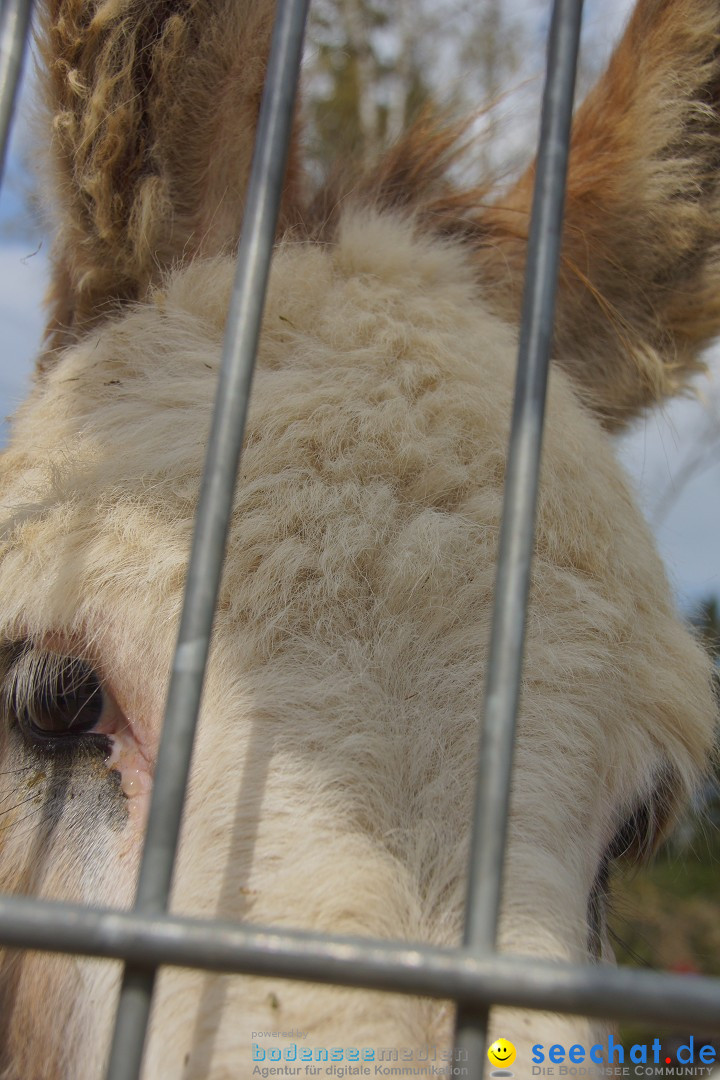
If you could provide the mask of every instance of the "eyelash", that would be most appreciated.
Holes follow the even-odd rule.
[[[80,747],[96,747],[109,752],[110,744],[107,736],[93,731],[100,721],[106,706],[106,695],[100,679],[88,663],[79,658],[37,649],[28,642],[10,644],[4,650],[4,674],[1,698],[4,716],[18,727],[26,743],[44,752],[74,752]]]

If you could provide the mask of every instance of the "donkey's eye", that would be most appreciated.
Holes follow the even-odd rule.
[[[48,678],[18,711],[18,720],[26,730],[36,736],[45,737],[73,736],[91,731],[99,722],[103,709],[103,691],[98,677],[88,666],[77,661],[68,661]]]
[[[106,706],[106,696],[99,677],[87,661],[38,650],[26,644],[11,647],[9,661],[6,665],[3,692],[5,712],[9,720],[16,723],[26,740],[48,749],[56,749],[63,745],[68,746],[95,733],[100,726]]]

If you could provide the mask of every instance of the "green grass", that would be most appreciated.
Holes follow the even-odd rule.
[[[630,871],[619,868],[613,876],[610,898],[610,923],[619,963],[720,976],[720,831],[714,829],[704,833],[696,832],[691,846],[680,852],[675,846],[667,847],[650,866]]]
[[[686,974],[689,979],[695,974],[720,976],[720,829],[706,822],[688,826],[686,833],[692,839],[680,848],[677,843],[668,845],[651,865],[633,870],[617,867],[610,884],[609,924],[618,963]],[[656,1030],[645,1024],[627,1023],[621,1027],[622,1042],[627,1046],[637,1043],[651,1043],[656,1036],[675,1034],[684,1038],[689,1033],[679,1030],[673,1033]]]

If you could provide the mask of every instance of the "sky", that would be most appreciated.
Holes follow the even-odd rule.
[[[627,471],[654,532],[680,606],[687,611],[708,595],[720,594],[720,372],[720,348],[709,355],[710,376],[697,382],[697,400],[676,400],[638,422],[632,431],[617,441],[618,454]],[[42,298],[46,287],[48,236],[37,226],[18,229],[16,223],[23,209],[20,155],[27,146],[28,126],[24,104],[16,122],[0,204],[0,418],[10,415],[25,394],[42,329]],[[626,0],[586,0],[586,34],[593,50],[592,65],[599,67],[630,8]],[[546,22],[547,5],[537,0],[515,5],[541,29]],[[515,118],[516,131],[527,125],[530,107],[519,98],[509,105],[508,127],[513,125],[512,108],[524,114]],[[0,445],[8,436],[8,424],[0,419]]]

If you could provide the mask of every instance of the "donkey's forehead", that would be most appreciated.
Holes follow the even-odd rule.
[[[410,224],[368,214],[363,221],[351,214],[333,246],[285,243],[275,257],[266,306],[258,364],[260,392],[284,409],[288,393],[301,394],[304,379],[311,392],[321,379],[342,389],[342,379],[377,382],[416,370],[416,380],[459,378],[485,388],[488,409],[505,428],[510,406],[515,331],[479,305],[469,268],[464,255],[415,237]],[[143,486],[145,477],[168,481],[168,491],[185,476],[195,479],[201,471],[234,273],[234,261],[222,258],[196,262],[174,274],[147,302],[106,323],[61,357],[14,419],[11,447],[1,469],[5,491],[10,477],[28,488],[25,502],[71,475],[81,476],[85,492],[116,479],[126,489]],[[295,408],[296,414],[313,407],[308,397]]]
[[[334,487],[385,485],[403,509],[402,520],[426,509],[459,514],[487,529],[495,529],[500,507],[515,365],[515,330],[483,309],[464,253],[415,236],[412,224],[367,213],[347,215],[332,246],[285,243],[277,253],[272,271],[239,489],[255,491],[261,500],[281,474],[299,489],[303,479],[320,477]],[[116,564],[111,545],[134,531],[137,543],[164,530],[185,552],[202,470],[234,269],[232,260],[222,258],[193,264],[173,275],[149,302],[108,323],[64,355],[16,416],[11,445],[0,466],[5,517],[21,522],[54,516],[54,535],[109,536],[103,557]],[[618,586],[612,558],[639,550],[663,579],[650,540],[630,500],[607,439],[580,407],[565,375],[555,371],[551,383],[538,540],[554,560],[613,589]],[[49,533],[38,544],[38,557],[49,558],[58,547]],[[27,526],[22,542],[33,544],[34,528]]]
[[[438,670],[469,646],[463,626],[475,628],[471,651],[481,657],[486,643],[499,524],[514,367],[513,330],[466,299],[474,287],[462,255],[416,241],[406,223],[374,235],[377,219],[370,215],[366,232],[352,219],[331,248],[285,245],[275,262],[243,458],[218,629],[231,644],[250,621],[257,655],[270,655],[278,640],[312,639],[310,612],[321,606],[327,623],[353,625],[368,610],[376,621],[367,633],[380,642],[401,619],[417,637],[450,610],[458,630],[437,629],[434,665]],[[28,622],[36,635],[59,621],[89,628],[112,618],[117,639],[158,640],[153,624],[163,626],[162,651],[169,653],[180,601],[222,343],[222,326],[232,279],[231,262],[219,260],[181,271],[147,304],[106,327],[66,354],[20,413],[2,467],[6,524],[1,571],[6,626]],[[647,530],[631,501],[607,437],[578,403],[567,377],[556,371],[551,380],[529,641],[528,680],[544,688],[525,705],[534,727],[556,742],[580,737],[591,746],[632,724],[638,734],[637,755],[647,757],[650,739],[676,743],[677,717],[686,710],[685,746],[675,746],[670,757],[702,757],[712,725],[700,702],[687,706],[689,669],[703,685],[705,662],[670,610],[664,576]],[[563,726],[545,698],[559,693],[571,703]],[[616,699],[598,729],[598,700],[608,701]],[[381,247],[380,275],[369,270],[374,246]],[[467,694],[476,696],[483,672],[477,668]]]
[[[467,298],[475,288],[463,253],[415,238],[410,224],[367,215],[364,221],[351,214],[332,247],[284,244],[274,261],[239,487],[234,529],[240,539],[254,511],[316,518],[317,529],[343,535],[342,514],[361,513],[369,492],[381,492],[394,510],[364,509],[403,536],[408,523],[426,513],[493,537],[498,526],[514,372],[514,330]],[[233,272],[231,260],[217,259],[180,270],[150,302],[107,324],[64,355],[16,417],[11,445],[0,464],[6,560],[26,552],[37,564],[68,576],[92,567],[95,584],[119,576],[118,566],[146,567],[139,580],[165,569],[179,582],[186,556],[206,445]],[[592,578],[607,597],[618,589],[617,570],[637,553],[662,576],[646,531],[631,504],[607,440],[580,407],[566,377],[557,371],[552,379],[538,541],[554,563]],[[315,483],[324,489],[323,499],[305,497]],[[426,528],[425,547],[439,546]],[[448,539],[444,556],[452,563],[452,542]],[[492,564],[495,549],[477,561]],[[278,542],[268,535],[264,541],[269,551]],[[132,570],[123,583],[132,588]]]
[[[173,275],[146,303],[107,323],[61,356],[14,419],[11,443],[0,462],[3,511],[2,572],[9,582],[2,613],[12,623],[36,598],[40,621],[71,617],[79,604],[109,588],[117,607],[152,581],[162,593],[180,594],[211,415],[234,270],[234,261],[222,258],[195,263]],[[437,471],[441,448],[427,444],[412,467],[402,446],[411,434],[402,401],[440,386],[453,368],[465,371],[496,427],[499,453],[510,405],[513,334],[502,322],[464,303],[473,286],[464,256],[415,238],[411,225],[367,215],[365,227],[351,216],[334,246],[285,243],[274,258],[243,466],[244,486],[266,482],[287,470],[318,470],[331,458],[343,458],[342,445],[358,444],[360,413],[378,408],[377,441],[364,477],[348,457],[345,480],[370,481],[373,468],[390,488],[412,473]],[[477,415],[470,410],[463,422],[465,439],[477,433]],[[452,487],[453,479],[437,474],[435,487]],[[49,588],[50,580],[66,582],[66,588]],[[456,467],[457,449],[451,453],[450,472]]]

